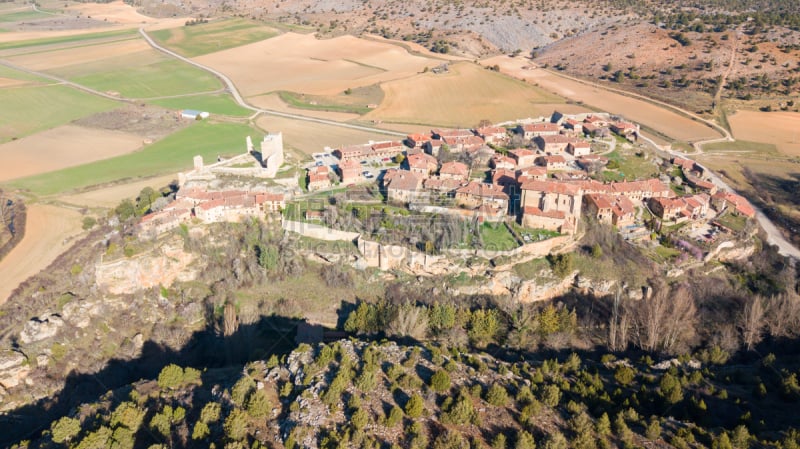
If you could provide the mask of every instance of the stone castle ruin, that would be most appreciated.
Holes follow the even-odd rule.
[[[193,158],[193,171],[178,174],[179,184],[181,186],[190,181],[211,181],[218,175],[228,175],[261,178],[274,178],[284,162],[284,154],[282,132],[266,134],[256,151],[251,137],[247,135],[245,152],[228,159],[221,159],[210,165],[205,165],[203,157],[198,155]]]

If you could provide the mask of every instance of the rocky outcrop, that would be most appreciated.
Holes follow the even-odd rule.
[[[30,372],[31,368],[25,355],[17,351],[8,350],[0,352],[0,395],[4,394],[7,389],[15,387],[24,381]]]
[[[195,262],[195,255],[183,251],[181,241],[175,241],[165,244],[155,250],[135,257],[123,259],[108,263],[99,263],[96,267],[96,277],[98,286],[112,294],[125,294],[134,292],[138,290],[159,286],[169,286],[176,281],[191,281],[197,277],[198,269],[189,267]]]
[[[24,344],[40,341],[55,336],[58,331],[65,323],[59,314],[45,314],[39,317],[28,320],[20,334],[20,341]]]

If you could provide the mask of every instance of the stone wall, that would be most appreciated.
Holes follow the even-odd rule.
[[[353,241],[359,237],[359,233],[337,230],[324,226],[316,224],[303,222],[286,220],[282,220],[282,228],[287,231],[297,233],[306,237],[329,241]]]
[[[412,250],[403,246],[391,245],[384,245],[377,242],[370,241],[359,237],[357,242],[358,248],[363,256],[367,266],[372,267],[376,267],[382,270],[401,269],[424,270],[428,269],[433,265],[443,260],[443,256],[435,256]]]
[[[559,248],[572,242],[574,237],[568,236],[561,236],[541,241],[525,244],[512,250],[503,251],[499,250],[469,249],[461,250],[451,249],[445,250],[445,253],[456,256],[476,256],[488,259],[501,256],[531,255],[535,257],[542,257],[547,255]]]

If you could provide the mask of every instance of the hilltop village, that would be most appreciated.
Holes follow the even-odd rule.
[[[479,224],[503,225],[521,246],[560,234],[577,238],[585,221],[610,225],[628,241],[658,246],[661,230],[685,232],[694,242],[685,246],[709,246],[719,235],[739,232],[756,213],[746,199],[732,192],[719,190],[703,167],[693,161],[676,157],[666,161],[640,150],[630,156],[657,175],[643,178],[621,172],[620,147],[633,152],[639,137],[639,126],[607,114],[587,114],[568,116],[555,112],[552,116],[494,125],[486,123],[474,129],[433,129],[429,132],[409,134],[404,140],[376,142],[338,147],[315,155],[297,178],[275,179],[284,161],[281,133],[266,135],[257,150],[248,137],[244,154],[206,166],[201,158],[195,158],[194,171],[178,175],[180,187],[171,203],[141,219],[140,234],[153,237],[193,220],[208,223],[274,215],[284,222],[311,226],[328,225],[337,228],[325,210],[333,206],[320,200],[335,194],[344,194],[344,201],[358,203],[377,201],[393,208],[370,213],[447,217]],[[225,183],[231,177],[255,180],[255,184]]]

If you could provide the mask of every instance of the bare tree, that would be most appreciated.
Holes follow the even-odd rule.
[[[628,329],[629,323],[627,310],[622,303],[622,292],[619,288],[613,300],[609,322],[608,345],[610,350],[615,351],[619,351],[623,350],[627,347]]]
[[[659,281],[653,285],[653,294],[648,298],[642,299],[633,306],[632,315],[632,321],[633,339],[640,348],[652,352],[656,351],[675,352],[681,344],[687,343],[695,334],[696,307],[694,299],[685,286],[681,286],[671,289]]]
[[[770,300],[769,312],[767,315],[767,325],[769,334],[775,337],[793,337],[797,335],[797,330],[800,325],[800,296],[790,290],[789,292],[776,296]]]
[[[746,301],[738,317],[738,325],[741,335],[743,344],[748,351],[753,349],[753,347],[761,341],[763,337],[766,324],[767,307],[763,298],[759,296],[754,296]]]
[[[224,307],[223,312],[223,324],[222,329],[224,337],[228,337],[232,335],[237,331],[238,327],[238,319],[235,305],[231,302],[227,302]]]
[[[395,312],[387,327],[387,333],[391,335],[412,337],[419,340],[425,338],[428,332],[428,320],[427,309],[423,307],[418,307],[411,304],[405,304],[396,308]]]

